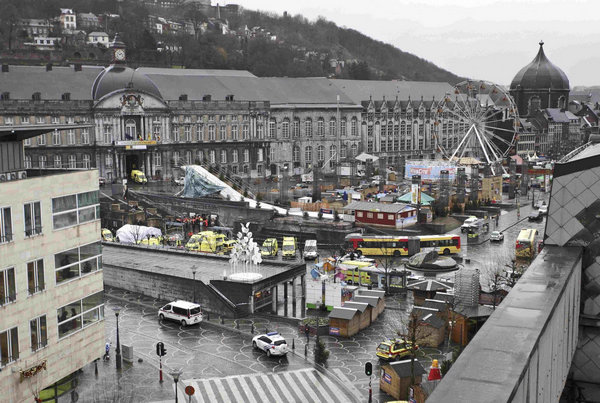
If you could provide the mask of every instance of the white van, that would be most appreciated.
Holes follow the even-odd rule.
[[[303,253],[303,257],[308,260],[309,259],[315,260],[318,256],[317,244],[317,240],[311,239],[313,240],[306,240],[305,243],[305,247]]]
[[[161,320],[169,319],[178,322],[183,326],[185,326],[199,323],[203,320],[203,316],[200,305],[185,301],[178,300],[168,304],[159,309],[158,315]]]

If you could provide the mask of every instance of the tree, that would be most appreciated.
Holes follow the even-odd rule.
[[[314,351],[314,355],[315,363],[323,366],[326,367],[328,358],[329,358],[330,352],[325,348],[325,344],[320,340],[317,337],[317,341],[315,344]]]
[[[0,7],[0,32],[7,44],[8,50],[12,50],[13,42],[17,34],[17,28],[21,19],[21,15],[17,6],[18,3],[13,0],[5,1],[7,0],[1,2]]]
[[[425,342],[428,337],[432,335],[433,331],[431,327],[421,320],[418,310],[413,309],[407,320],[401,320],[403,327],[403,329],[397,332],[399,336],[403,337],[410,351],[409,358],[411,361],[411,385],[415,385],[415,379],[414,362],[416,358],[417,347],[421,342]]]
[[[383,269],[385,276],[385,290],[386,294],[389,294],[390,274],[397,269],[400,257],[399,252],[387,246],[386,243],[381,243],[380,252],[381,257],[376,259],[378,266],[378,268]]]

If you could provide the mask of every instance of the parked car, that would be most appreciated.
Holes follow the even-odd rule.
[[[314,239],[310,239],[305,241],[305,247],[303,253],[303,257],[307,260],[314,260],[318,257],[317,240]]]
[[[401,338],[396,338],[381,342],[378,346],[376,350],[376,355],[382,360],[387,361],[391,361],[405,357],[411,354],[412,346],[412,342],[406,340]],[[419,346],[415,344],[414,350],[418,350]]]
[[[185,177],[180,177],[176,179],[175,178],[175,183],[178,185],[183,186],[185,182]]]
[[[104,177],[99,177],[99,186],[104,186],[106,183],[106,178]]]
[[[499,242],[504,240],[504,234],[498,231],[492,231],[490,235],[490,241],[497,241]]]
[[[253,346],[255,349],[259,349],[265,351],[268,356],[277,355],[282,356],[287,354],[288,348],[286,340],[277,332],[271,332],[264,334],[255,336],[252,341]]]
[[[541,214],[539,210],[534,210],[529,214],[528,219],[530,221],[540,221],[543,219],[543,215]]]
[[[161,320],[169,319],[178,322],[183,326],[200,323],[203,319],[203,316],[200,305],[185,301],[179,300],[168,304],[159,309],[158,315]]]
[[[473,223],[477,222],[478,218],[475,216],[471,216],[467,218],[461,226],[461,232],[463,232],[463,233],[468,230]]]
[[[547,215],[548,213],[548,205],[544,204],[538,208],[540,209],[538,210],[541,215]]]

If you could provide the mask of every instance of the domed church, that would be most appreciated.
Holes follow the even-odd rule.
[[[542,40],[539,44],[539,50],[533,61],[524,67],[516,74],[511,83],[510,88],[510,93],[515,101],[520,117],[531,117],[536,111],[547,108],[553,108],[564,109],[567,107],[570,88],[568,79],[565,73],[559,68],[549,61],[544,52],[543,47],[544,43]]]

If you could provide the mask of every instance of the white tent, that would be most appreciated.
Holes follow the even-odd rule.
[[[153,236],[156,237],[161,237],[162,233],[160,229],[152,227],[140,226],[127,224],[117,230],[116,234],[116,238],[122,243],[136,243],[142,240]]]
[[[376,156],[368,154],[363,152],[364,153],[359,154],[355,159],[361,161],[361,162],[365,162],[370,159],[374,162],[378,161],[379,158]]]

